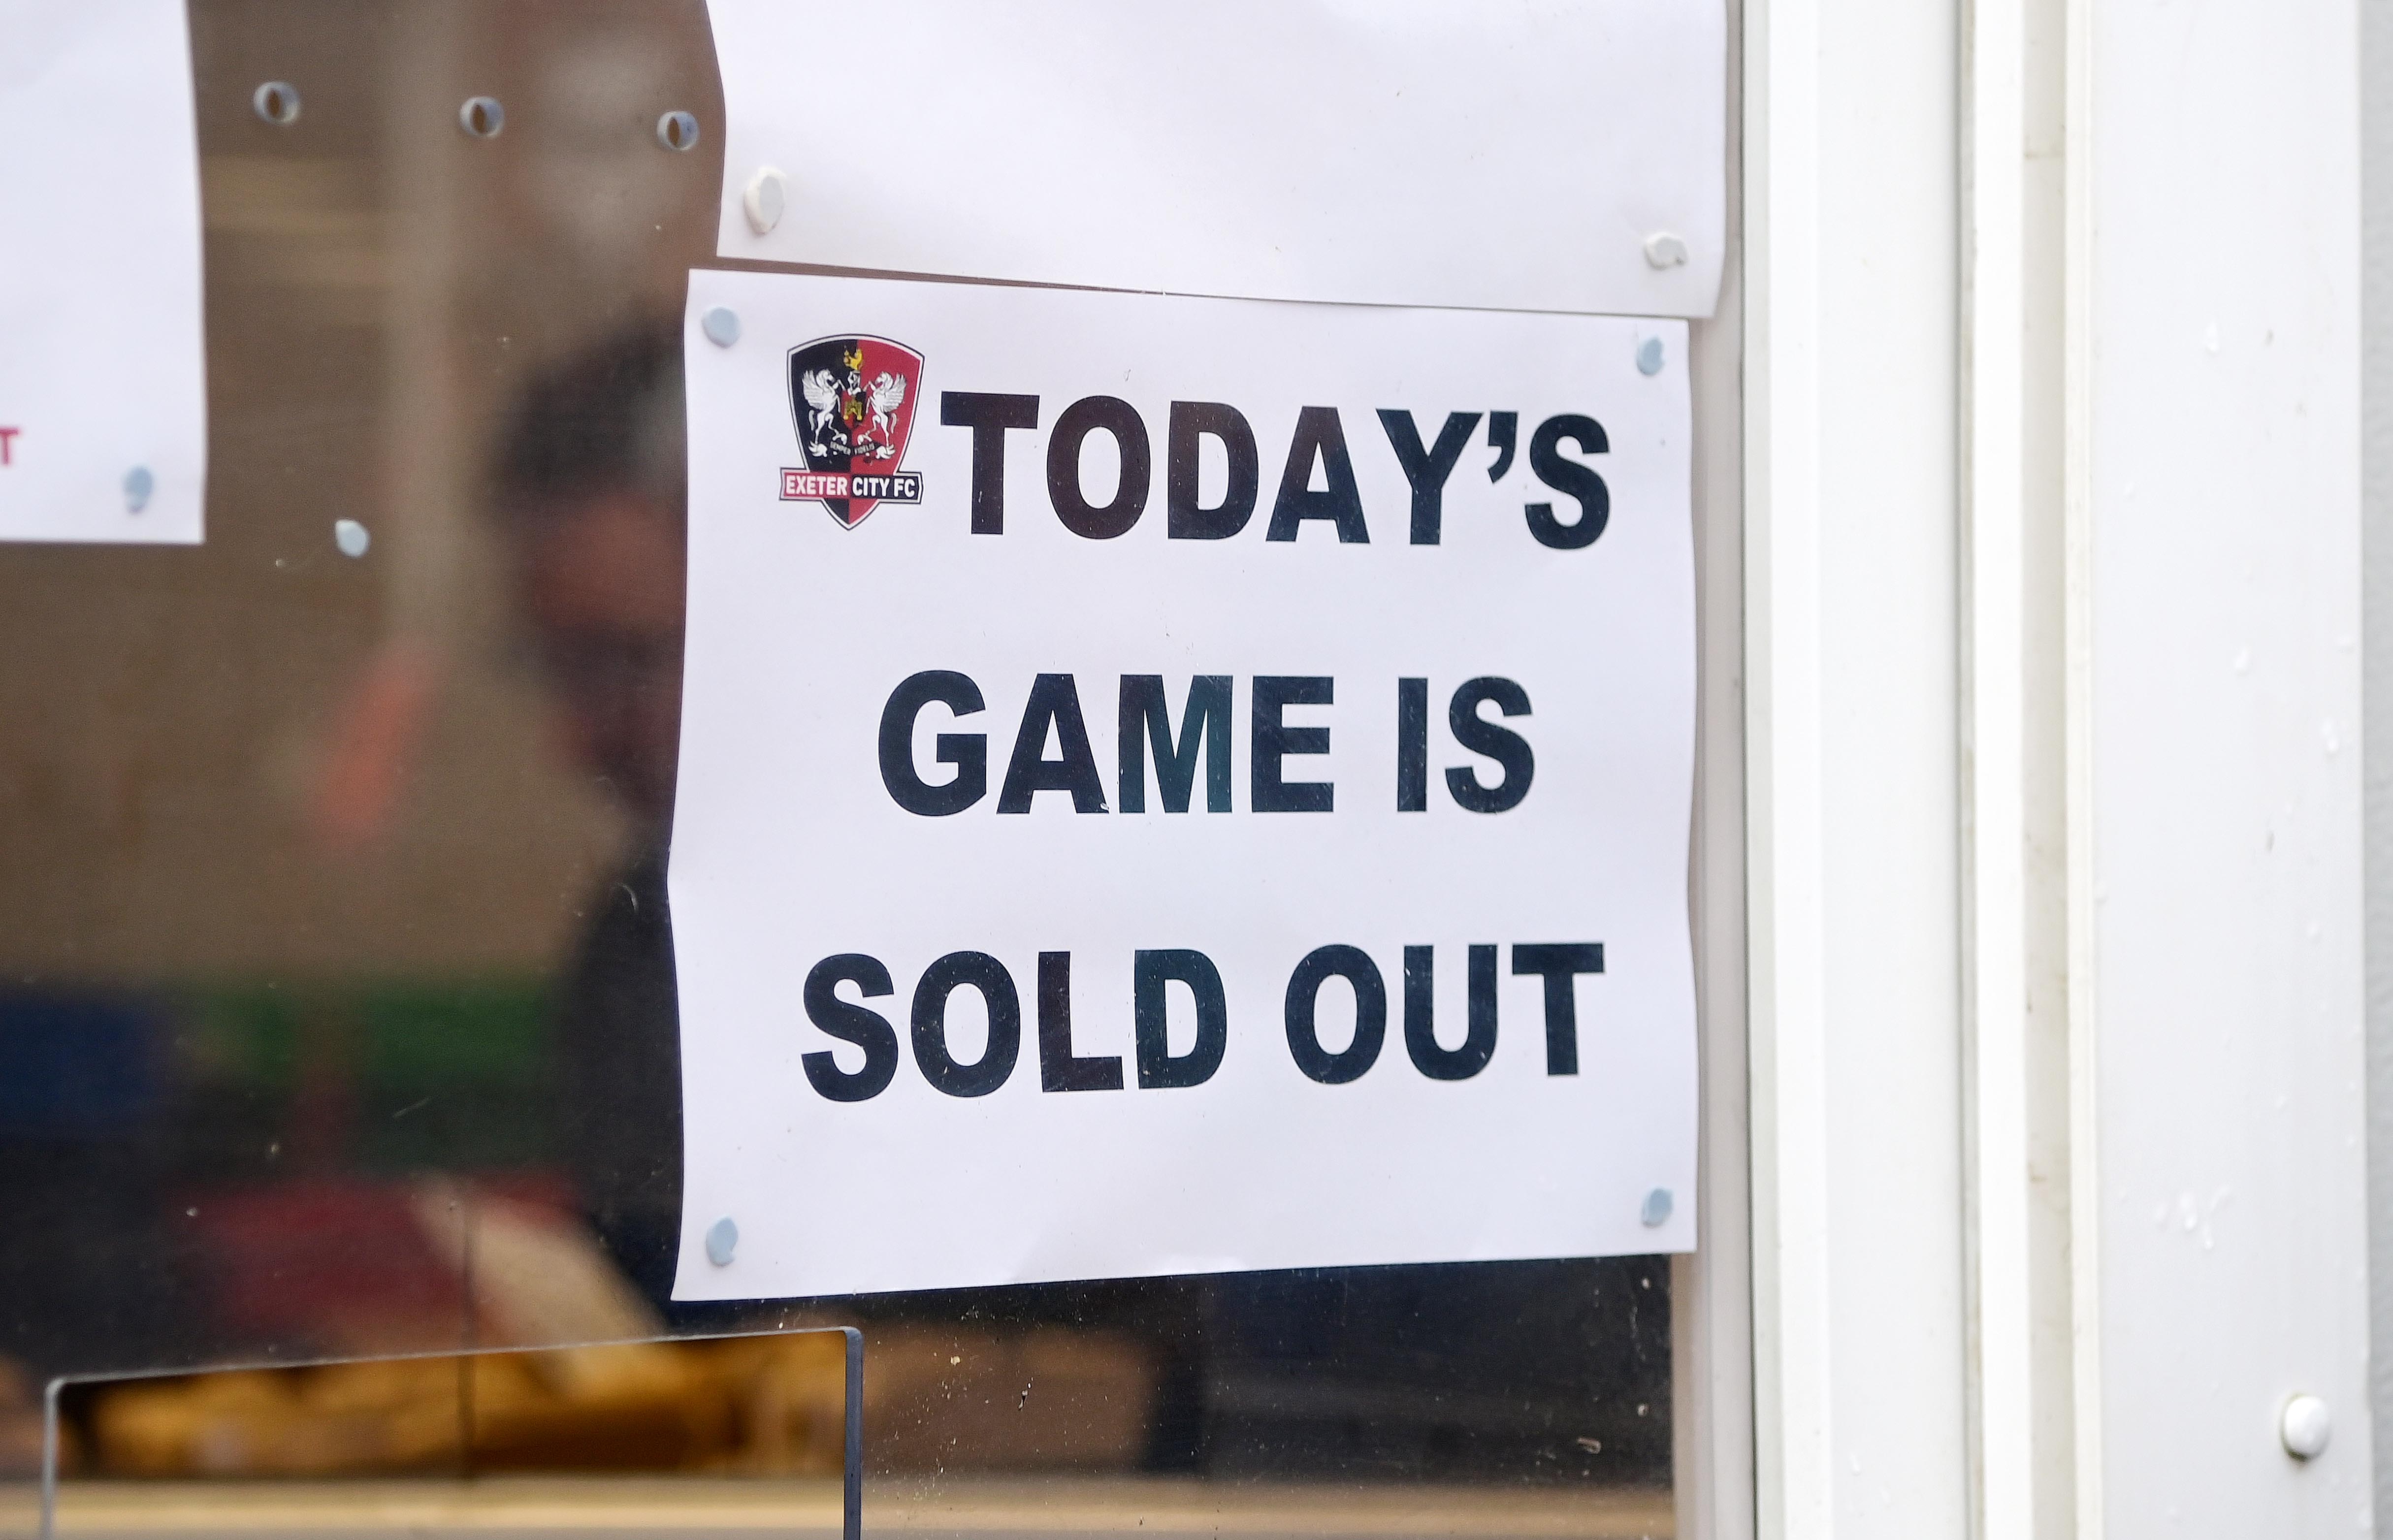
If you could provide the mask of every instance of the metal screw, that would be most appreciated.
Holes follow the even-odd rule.
[[[752,229],[760,236],[770,232],[783,217],[787,201],[787,177],[776,166],[761,167],[751,176],[743,194],[744,210]]]
[[[123,480],[123,489],[128,512],[134,514],[142,513],[152,495],[155,488],[154,476],[147,466],[136,466],[127,472]]]
[[[719,346],[729,347],[738,341],[740,335],[740,323],[738,315],[727,307],[718,306],[708,308],[700,317],[700,325],[705,336]]]
[[[299,118],[301,111],[301,96],[295,85],[281,81],[270,81],[258,85],[253,95],[253,107],[257,116],[267,123],[280,126],[288,126]]]
[[[2287,1454],[2297,1460],[2310,1460],[2323,1453],[2329,1444],[2332,1430],[2329,1408],[2323,1400],[2313,1394],[2295,1394],[2286,1402],[2281,1412],[2280,1424],[2281,1440]]]
[[[700,136],[700,124],[694,114],[684,110],[665,112],[658,121],[655,132],[659,142],[664,149],[676,151],[687,151],[699,142]]]
[[[1645,1195],[1641,1207],[1641,1220],[1646,1228],[1658,1228],[1668,1220],[1674,1209],[1674,1201],[1671,1190],[1665,1188],[1654,1188]]]
[[[739,1229],[733,1218],[726,1216],[718,1219],[707,1231],[704,1240],[706,1253],[710,1261],[717,1267],[727,1267],[733,1259],[739,1241]]]
[[[351,558],[360,558],[366,555],[371,546],[371,534],[365,526],[354,519],[343,518],[336,521],[333,528],[335,545],[343,555]]]
[[[1666,269],[1685,265],[1690,260],[1689,249],[1684,240],[1675,233],[1662,231],[1650,234],[1643,242],[1643,253],[1650,267],[1658,269]]]
[[[1657,374],[1664,366],[1664,345],[1659,337],[1650,337],[1641,341],[1636,353],[1636,365],[1641,375],[1652,376]]]
[[[504,109],[497,99],[485,96],[477,96],[467,99],[459,109],[459,121],[462,129],[470,136],[481,138],[494,137],[501,133],[504,125]]]

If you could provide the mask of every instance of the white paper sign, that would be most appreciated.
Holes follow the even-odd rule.
[[[192,543],[202,541],[205,437],[200,215],[191,71],[183,0],[80,0],[74,4],[12,7],[0,46],[0,540]]]
[[[1220,0],[1202,6],[1123,5],[1117,0],[922,0],[860,10],[839,0],[709,0],[727,119],[718,252],[732,258],[1193,294],[1649,315],[1709,316],[1716,302],[1725,240],[1726,24],[1722,0]],[[763,229],[750,213],[751,188],[779,218]]]
[[[707,270],[691,274],[687,333],[690,510],[687,686],[670,880],[681,1006],[687,1168],[678,1299],[754,1298],[1242,1269],[1658,1252],[1693,1246],[1696,1068],[1687,879],[1695,682],[1684,323],[1314,306]],[[707,340],[715,309],[737,315],[736,343]],[[707,1237],[726,1218],[739,1237],[724,1265]]]

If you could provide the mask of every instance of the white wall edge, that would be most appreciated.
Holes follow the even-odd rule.
[[[2027,21],[2024,7],[1980,3],[1967,7],[1963,169],[1964,434],[1962,788],[1965,1181],[1973,1535],[1988,1538],[2031,1534],[2035,1507],[2033,1268],[2031,1253],[2028,1078],[2027,678],[2026,303]]]
[[[2062,215],[2061,455],[2063,551],[2064,860],[2069,1084],[2070,1302],[2074,1540],[2102,1540],[2104,1507],[2101,1368],[2098,1039],[2095,1029],[2095,981],[2091,569],[2093,298],[2092,52],[2094,0],[2064,0],[2063,111],[2066,141]]]
[[[1769,1540],[1825,1540],[1834,1533],[1831,1424],[1823,901],[1818,412],[1818,17],[1815,0],[1761,0],[1746,13],[1744,144],[1746,232],[1746,779],[1757,1531]]]

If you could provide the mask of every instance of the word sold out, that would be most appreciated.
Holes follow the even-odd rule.
[[[1015,980],[1001,960],[985,952],[961,951],[944,955],[926,967],[912,994],[909,1022],[914,1063],[932,1088],[960,1099],[986,1096],[1008,1083],[1022,1053],[1023,1011]],[[1135,1081],[1141,1090],[1190,1089],[1211,1079],[1229,1048],[1230,1022],[1221,973],[1208,956],[1192,949],[1141,949],[1134,954],[1132,1014]],[[1360,946],[1316,946],[1297,964],[1286,987],[1283,1024],[1293,1064],[1311,1081],[1331,1086],[1355,1081],[1375,1065],[1385,1041],[1389,1013],[1388,985],[1376,961]],[[809,1084],[829,1101],[870,1101],[892,1085],[902,1057],[897,1028],[864,1001],[894,996],[896,984],[886,965],[870,955],[847,952],[824,959],[810,971],[802,991],[804,1009],[817,1029],[863,1051],[861,1066],[843,1069],[832,1051],[807,1051],[801,1061]],[[1442,1082],[1469,1079],[1488,1065],[1497,1046],[1498,946],[1469,946],[1466,1032],[1459,1046],[1445,1047],[1434,1033],[1432,946],[1406,946],[1402,961],[1402,1029],[1407,1054],[1419,1073]],[[1038,957],[1034,1008],[1040,1089],[1049,1092],[1121,1090],[1127,1082],[1120,1056],[1082,1054],[1073,1046],[1071,952],[1044,950]],[[1517,944],[1510,947],[1510,972],[1542,978],[1546,1063],[1550,1077],[1578,1073],[1576,979],[1603,971],[1603,946],[1592,942]],[[961,1063],[951,1051],[948,1027],[949,999],[965,987],[980,995],[987,1017],[986,1041],[976,1060]],[[1353,997],[1353,1029],[1344,1048],[1326,1048],[1316,1017],[1320,993],[1332,978],[1342,979]],[[1172,1053],[1167,1031],[1167,987],[1184,987],[1195,1006],[1196,1035],[1187,1052]],[[859,999],[843,998],[840,985],[854,985]]]

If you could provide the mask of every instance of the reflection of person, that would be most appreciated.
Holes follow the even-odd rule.
[[[633,820],[633,859],[601,896],[560,993],[555,1016],[558,1132],[589,1215],[608,1250],[652,1301],[669,1299],[678,1233],[681,1148],[676,1000],[663,866],[676,768],[684,616],[685,476],[679,332],[670,325],[624,335],[534,384],[518,408],[494,465],[494,500],[508,538],[514,594],[557,708],[568,756],[595,777]]]

